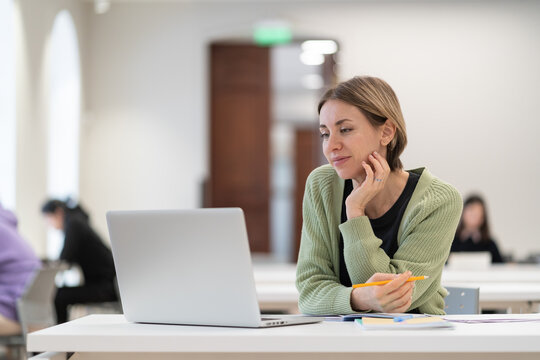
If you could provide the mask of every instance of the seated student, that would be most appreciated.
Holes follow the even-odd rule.
[[[323,152],[329,163],[314,170],[307,179],[303,205],[303,225],[296,284],[300,294],[299,307],[304,314],[341,314],[369,311],[444,314],[444,299],[448,292],[440,284],[443,267],[448,255],[462,209],[462,200],[458,191],[423,168],[405,171],[399,158],[407,142],[404,120],[398,100],[392,88],[380,78],[363,76],[353,78],[336,86],[325,93],[318,105]],[[387,285],[353,288],[352,284],[378,281],[391,280]],[[428,275],[429,279],[413,282],[405,281],[412,275],[417,276]]]
[[[67,308],[70,304],[77,304],[116,301],[117,297],[115,289],[114,280],[116,275],[111,251],[103,242],[99,236],[92,228],[89,223],[89,215],[79,206],[69,207],[66,202],[58,200],[47,200],[42,207],[42,212],[51,226],[64,232],[65,238],[63,248],[60,255],[60,259],[72,264],[80,265],[84,278],[84,285],[76,287],[63,287],[58,289],[55,299],[55,304],[58,324],[68,320]]]
[[[504,262],[502,257],[495,242],[491,237],[487,213],[484,200],[478,195],[471,195],[465,201],[461,220],[458,226],[453,243],[452,242],[451,252],[460,252],[464,251],[477,252],[490,252],[492,263],[500,263]]]
[[[41,267],[41,263],[30,246],[17,231],[17,218],[12,212],[3,208],[0,203],[0,336],[13,335],[21,333],[21,327],[18,321],[16,310],[16,301],[22,294],[32,277],[34,272]]]

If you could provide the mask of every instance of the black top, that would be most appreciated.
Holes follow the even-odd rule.
[[[395,203],[385,214],[378,218],[369,220],[371,224],[374,234],[383,241],[380,246],[391,259],[397,250],[398,246],[397,237],[400,224],[404,213],[418,182],[420,175],[416,173],[409,172],[407,183],[401,195]],[[342,234],[340,234],[340,283],[345,286],[350,287],[352,283],[346,267],[344,256],[344,244]],[[345,184],[342,204],[341,223],[347,222],[345,199],[349,196],[353,189],[352,180],[346,180]]]
[[[470,237],[464,240],[462,240],[456,235],[452,244],[451,248],[451,252],[460,252],[464,251],[471,252],[491,252],[491,263],[500,263],[504,262],[496,244],[494,240],[490,238],[488,241],[480,241],[476,242]]]
[[[90,226],[85,217],[80,214],[66,214],[64,227],[65,237],[64,246],[60,255],[60,259],[80,266],[84,276],[85,284],[108,282],[112,282],[115,276],[115,269],[112,254],[110,250],[103,242],[96,232]]]

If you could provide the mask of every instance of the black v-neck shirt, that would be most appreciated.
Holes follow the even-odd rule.
[[[420,175],[410,171],[407,183],[401,195],[395,203],[385,214],[378,218],[374,219],[369,219],[374,233],[383,242],[380,246],[391,259],[393,257],[398,248],[397,237],[399,228],[403,215],[408,204],[417,185]],[[340,234],[339,251],[340,249],[340,283],[345,286],[350,287],[352,283],[346,267],[344,256],[344,243],[342,234]],[[353,187],[352,180],[345,180],[344,192],[343,195],[341,217],[341,223],[347,222],[346,208],[345,201],[352,191]]]

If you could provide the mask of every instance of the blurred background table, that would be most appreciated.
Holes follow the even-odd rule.
[[[527,264],[502,264],[498,265],[492,265],[483,269],[460,270],[448,268],[443,269],[442,286],[480,287],[480,309],[485,310],[493,310],[516,313],[540,312],[540,266]],[[276,263],[254,264],[254,274],[260,306],[263,312],[272,312],[297,313],[298,292],[295,286],[296,264]]]

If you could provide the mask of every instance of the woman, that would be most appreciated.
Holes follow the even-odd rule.
[[[96,232],[90,227],[88,215],[79,206],[69,207],[66,202],[58,200],[49,200],[42,206],[42,211],[48,223],[55,229],[63,231],[65,236],[64,245],[60,255],[60,259],[72,264],[80,265],[84,278],[84,285],[76,287],[65,287],[58,289],[55,299],[55,303],[58,324],[67,321],[67,307],[72,304],[102,302],[116,301],[117,297],[114,284],[115,270],[111,251],[103,242]]]
[[[302,312],[312,314],[340,314],[369,311],[444,314],[444,298],[448,292],[440,285],[441,275],[461,213],[462,203],[459,193],[450,185],[435,177],[423,168],[405,171],[399,158],[407,142],[404,120],[397,97],[389,85],[381,79],[370,77],[355,77],[326,92],[319,104],[320,130],[323,141],[323,152],[329,163],[314,170],[308,178],[304,195],[302,236],[297,271],[297,287],[300,293],[299,306]],[[387,285],[352,288],[353,284],[380,280],[391,280]],[[415,282],[405,281],[411,276],[428,275],[428,279]]]
[[[0,336],[21,334],[21,327],[17,316],[16,305],[16,301],[23,293],[34,272],[41,267],[41,263],[28,243],[22,237],[17,230],[17,219],[12,212],[3,208],[0,203]]]
[[[492,263],[502,263],[503,259],[494,240],[491,238],[485,203],[483,199],[477,195],[471,195],[465,200],[462,217],[457,229],[454,241],[452,242],[451,252],[471,251],[490,252]]]

